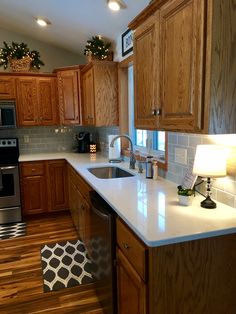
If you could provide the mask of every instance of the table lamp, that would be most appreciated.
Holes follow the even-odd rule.
[[[207,192],[206,199],[201,202],[201,207],[206,208],[216,208],[216,203],[210,198],[211,192],[211,178],[215,178],[222,177],[226,176],[226,150],[222,146],[212,145],[197,145],[196,151],[193,168],[193,174],[203,177],[207,177]]]

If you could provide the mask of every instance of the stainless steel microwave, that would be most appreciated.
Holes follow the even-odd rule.
[[[15,101],[5,100],[0,100],[0,129],[11,128],[16,128],[16,110]]]

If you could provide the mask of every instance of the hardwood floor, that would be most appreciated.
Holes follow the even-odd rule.
[[[103,312],[100,306],[94,290],[93,284],[85,285],[64,289],[54,292],[43,293],[43,284],[40,255],[40,249],[44,244],[76,239],[77,235],[72,222],[69,212],[52,213],[46,216],[33,217],[27,219],[27,235],[22,237],[0,241],[0,314],[13,314],[54,313],[58,314],[75,313],[102,314]]]

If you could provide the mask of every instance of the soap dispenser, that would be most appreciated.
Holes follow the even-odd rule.
[[[153,156],[147,156],[146,159],[146,178],[152,179],[153,177],[153,173],[152,160]]]

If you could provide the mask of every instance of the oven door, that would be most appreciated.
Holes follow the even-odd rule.
[[[11,207],[21,206],[20,205],[20,197],[19,178],[19,174],[18,165],[11,165],[1,166],[0,164],[0,209]]]

